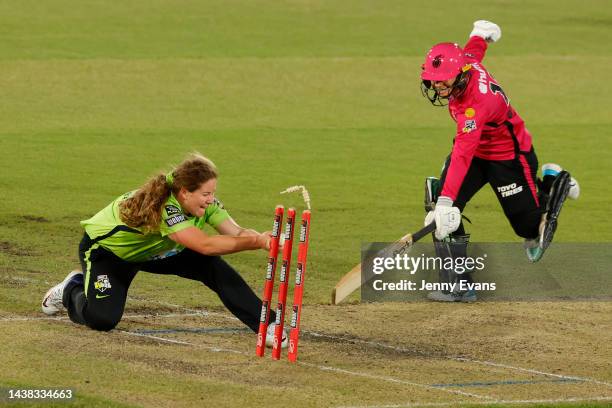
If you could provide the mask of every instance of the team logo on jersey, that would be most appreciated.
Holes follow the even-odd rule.
[[[179,223],[187,220],[184,214],[177,214],[179,215],[172,216],[165,220],[166,224],[170,227]]]
[[[182,211],[177,207],[173,205],[166,205],[165,208],[167,215],[170,216],[181,213]]]
[[[439,68],[442,62],[443,55],[442,54],[438,54],[440,55],[437,55],[433,58],[432,65],[435,68]]]
[[[94,284],[94,288],[100,292],[101,293],[112,287],[109,280],[107,275],[98,275],[97,278],[96,282]]]
[[[472,131],[477,129],[476,122],[475,120],[469,119],[464,122],[463,132],[466,133],[468,133]]]
[[[466,118],[471,118],[475,116],[475,109],[474,109],[470,107],[466,109],[464,115],[465,113]]]

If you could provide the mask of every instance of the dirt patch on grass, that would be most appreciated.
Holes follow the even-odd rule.
[[[44,217],[40,216],[30,215],[20,215],[22,216],[18,216],[22,219],[29,222],[44,223],[49,223],[50,221]]]
[[[18,277],[6,276],[0,276],[0,286],[10,287],[15,288],[20,288],[28,286],[31,284],[31,281],[27,279],[23,279]]]
[[[0,251],[10,255],[22,257],[27,256],[34,256],[33,251],[27,248],[23,248],[14,243],[7,241],[0,241]]]

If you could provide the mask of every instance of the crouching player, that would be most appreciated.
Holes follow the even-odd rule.
[[[487,183],[491,185],[515,233],[524,239],[528,260],[537,262],[552,241],[560,211],[566,197],[577,198],[579,193],[578,183],[557,164],[545,164],[542,168],[542,179],[537,179],[538,160],[532,144],[531,136],[503,89],[481,63],[489,43],[499,41],[502,29],[492,22],[480,20],[475,22],[469,40],[463,49],[455,43],[440,43],[430,49],[422,66],[421,83],[423,94],[434,106],[448,106],[451,116],[457,125],[452,150],[445,163],[440,179],[428,178],[426,184],[426,225],[435,220],[437,227],[433,235],[437,257],[465,257],[469,237],[464,228],[461,214],[469,200]],[[428,298],[436,301],[476,301],[476,294],[472,291],[445,292],[437,291],[429,293]],[[468,273],[460,275],[450,270],[440,272],[440,280],[449,282],[472,281]]]
[[[129,288],[138,271],[177,276],[202,283],[215,291],[229,311],[256,333],[258,329],[262,303],[238,273],[220,256],[246,250],[270,249],[270,233],[261,233],[240,227],[215,197],[218,174],[215,165],[208,159],[198,154],[193,154],[169,173],[156,175],[138,189],[120,196],[90,219],[80,222],[86,230],[78,249],[82,271],[73,271],[60,283],[49,290],[42,299],[42,311],[51,316],[65,307],[72,321],[96,330],[107,331],[113,329],[122,317]],[[268,325],[267,345],[271,347],[275,324]],[[216,229],[219,235],[208,236],[202,229],[207,224]],[[286,333],[284,333],[282,346],[286,346]],[[274,322],[275,316],[271,310],[270,321]]]

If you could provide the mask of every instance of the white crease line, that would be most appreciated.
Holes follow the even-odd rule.
[[[577,380],[594,383],[607,386],[612,388],[612,384],[594,379],[575,376],[569,376],[539,371],[538,370],[516,367],[504,364],[486,361],[474,360],[465,358],[457,357],[452,357],[452,359],[459,361],[463,361],[468,362],[490,366],[511,369],[524,372],[565,379],[573,380]]]
[[[328,366],[322,366],[315,364],[303,362],[297,362],[301,365],[318,368],[323,371],[331,371],[367,378],[402,384],[414,386],[427,389],[435,389],[458,395],[490,400],[495,400],[495,398],[487,396],[450,389],[442,387],[436,387],[404,380],[397,379],[392,377],[382,376],[371,374],[352,371]]]
[[[612,387],[611,383],[606,382],[586,377],[567,376],[514,366],[486,361],[473,360],[469,358],[441,356],[440,358],[472,363],[486,365],[546,376],[567,379],[578,380]],[[304,333],[317,337],[321,337],[358,343],[372,345],[377,347],[390,349],[401,352],[415,353],[413,350],[377,342],[318,333],[317,332],[301,331]],[[211,312],[205,310],[201,311],[166,302],[139,298],[137,297],[127,297],[130,299],[140,301],[145,301],[179,309],[204,316],[212,315],[231,320],[240,320],[235,317],[223,313]],[[56,318],[52,317],[48,318],[40,317],[42,318],[21,318],[12,319],[0,318],[0,321],[23,320],[63,320],[63,318]],[[24,278],[28,280],[35,281],[34,279]]]
[[[198,345],[191,343],[183,341],[170,339],[141,333],[132,332],[120,329],[116,331],[118,331],[124,334],[148,338],[160,341],[165,342],[184,345],[193,346],[206,349],[210,351],[217,352],[227,352],[239,354],[246,354],[241,351],[223,348],[202,345]]]
[[[551,373],[525,368],[487,361],[483,361],[461,357],[451,357],[442,355],[437,358],[448,359],[458,361],[485,365],[513,370],[546,376],[571,380],[578,380],[607,386],[612,387],[610,383],[586,377],[569,376]],[[415,354],[415,350],[405,348],[372,341],[351,338],[349,337],[336,336],[314,332],[309,332],[303,331],[315,337],[329,338],[331,339],[370,345],[381,348],[389,349],[400,352]]]
[[[612,400],[612,397],[588,397],[584,398],[551,399],[516,400],[502,400],[488,401],[466,402],[461,401],[455,402],[425,403],[408,403],[402,404],[368,405],[344,406],[338,406],[335,408],[406,408],[429,407],[442,407],[462,405],[488,405],[511,404],[535,404],[558,403],[568,403],[594,401],[608,401]]]
[[[477,394],[448,389],[441,387],[435,387],[423,384],[415,383],[385,376],[381,376],[365,373],[347,370],[329,366],[325,366],[298,361],[297,364],[308,367],[316,368],[322,371],[330,372],[329,371],[341,373],[349,375],[395,383],[409,385],[438,391],[442,391],[463,396],[491,400],[495,400],[494,398]],[[136,333],[123,330],[118,330],[122,333],[153,339],[160,341],[177,344],[193,346],[193,347],[202,348],[216,352],[229,352],[249,356],[250,354],[237,350],[207,346],[155,336],[140,333]]]
[[[146,318],[150,317],[159,318],[187,317],[192,316],[205,316],[208,314],[201,312],[197,313],[181,313],[159,314],[126,314],[121,318],[128,318],[126,319],[135,318]],[[39,317],[0,317],[0,321],[43,321],[47,320],[58,321],[69,320],[69,316],[43,316]]]
[[[178,305],[167,302],[140,298],[136,297],[131,297],[131,299],[139,301],[144,301],[157,304],[164,306],[171,307],[179,309],[186,311],[195,313],[199,312],[198,309],[193,309]],[[213,316],[218,316],[230,320],[238,321],[239,319],[233,316],[230,316],[224,313],[207,311],[208,310],[203,309],[200,313]]]

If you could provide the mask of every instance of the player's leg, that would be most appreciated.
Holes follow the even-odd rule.
[[[507,218],[516,234],[524,239],[535,239],[539,233],[539,226],[542,213],[542,197],[537,188],[537,177],[538,159],[533,149],[528,153],[521,153],[513,160],[491,161],[487,163],[489,177],[491,186],[499,201]]]
[[[545,211],[548,193],[554,181],[554,177],[545,176],[544,181],[537,180],[538,160],[533,148],[529,153],[519,153],[514,160],[500,161],[493,161],[489,163],[490,171],[491,185],[515,233],[525,239],[525,247],[528,258],[533,261],[537,260],[542,256],[543,252],[538,244],[542,217]]]
[[[92,329],[106,331],[113,329],[122,317],[129,287],[136,273],[136,266],[125,261],[91,241],[86,233],[79,247],[79,256],[84,273],[84,282],[71,285],[66,288],[63,295],[63,302],[68,310],[69,317],[73,322],[86,325]]]
[[[533,149],[527,153],[520,153],[515,160],[490,162],[491,174],[491,184],[506,215],[516,234],[525,239],[525,247],[527,255],[530,261],[535,262],[541,258],[545,250],[552,240],[556,227],[559,213],[570,188],[571,178],[568,173],[563,171],[556,165],[543,165],[544,179],[536,183],[536,175],[539,162]],[[539,191],[535,187],[539,184]]]
[[[444,240],[438,240],[432,233],[436,256],[443,259],[450,258],[456,259],[466,257],[470,235],[465,232],[463,220],[459,228]],[[462,212],[471,198],[478,192],[487,181],[482,168],[482,160],[475,158],[472,163],[467,173],[458,195],[454,203]],[[450,162],[450,156],[446,162],[439,181],[431,177],[426,180],[425,199],[425,211],[431,211],[442,189]],[[429,292],[428,298],[435,301],[452,302],[458,301],[471,302],[476,300],[475,291],[445,290]],[[469,272],[457,273],[454,269],[442,268],[439,272],[439,283],[458,284],[465,282],[472,283],[472,278]]]
[[[222,302],[232,314],[255,332],[258,332],[262,302],[240,275],[227,263],[220,256],[207,256],[188,249],[185,249],[178,254],[170,257],[145,263],[140,267],[144,271],[161,274],[171,274],[201,282],[217,293]],[[270,311],[270,321],[275,321],[275,313]]]

